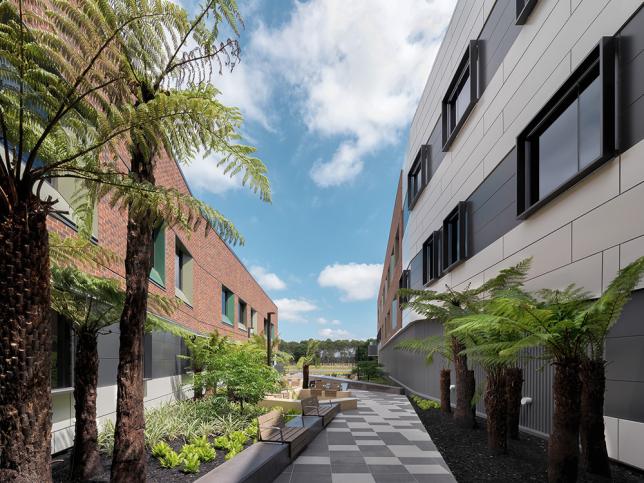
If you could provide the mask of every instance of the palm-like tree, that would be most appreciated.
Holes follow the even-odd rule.
[[[435,355],[440,355],[444,364],[440,372],[440,397],[441,411],[445,413],[451,413],[451,373],[450,366],[453,360],[453,354],[449,339],[441,335],[437,335],[421,339],[409,339],[399,342],[394,348],[410,352],[423,354],[428,365],[433,364]]]
[[[585,321],[588,349],[583,355],[581,365],[581,415],[580,436],[582,452],[582,463],[589,472],[610,476],[610,467],[606,445],[604,421],[605,368],[607,363],[604,352],[605,340],[611,328],[618,321],[624,307],[630,298],[632,292],[640,281],[644,273],[644,257],[641,257],[621,270],[602,295],[577,316]]]
[[[502,292],[521,285],[530,266],[531,259],[526,259],[514,266],[500,271],[498,275],[475,288],[468,287],[460,292],[448,286],[444,292],[440,292],[425,290],[403,289],[399,290],[399,295],[407,300],[402,308],[410,308],[427,319],[435,320],[446,326],[453,327],[453,321],[469,315],[480,313],[486,300],[495,294]],[[452,335],[449,338],[455,370],[457,400],[453,418],[466,427],[475,427],[475,414],[473,402],[476,390],[474,371],[468,367],[468,363],[465,340]]]
[[[118,322],[125,296],[118,280],[93,276],[72,266],[61,267],[55,264],[52,268],[52,309],[70,322],[76,337],[74,383],[75,417],[75,434],[71,462],[71,472],[70,477],[73,481],[90,479],[99,468],[100,460],[97,441],[96,408],[96,399],[99,361],[97,345],[98,337],[106,327]],[[176,302],[155,295],[151,305],[156,312],[167,315],[174,310]],[[148,317],[151,324],[162,323],[150,313]]]
[[[297,363],[298,367],[302,367],[303,377],[303,381],[302,385],[303,389],[309,389],[309,371],[310,365],[315,365],[319,360],[319,351],[320,341],[312,339],[307,340],[306,355],[301,356]]]

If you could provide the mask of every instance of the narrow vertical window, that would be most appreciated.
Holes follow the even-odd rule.
[[[443,271],[448,271],[467,257],[468,236],[467,223],[467,206],[466,202],[460,202],[457,206],[445,219],[443,223],[442,238],[442,262]]]
[[[193,297],[193,259],[188,251],[178,238],[176,238],[175,243],[175,295],[186,303],[191,305]]]
[[[234,293],[224,286],[222,288],[222,321],[227,324],[232,325],[234,324]]]

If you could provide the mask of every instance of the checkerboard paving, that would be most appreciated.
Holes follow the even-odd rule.
[[[351,390],[358,399],[358,408],[338,414],[335,418],[288,468],[276,479],[276,483],[455,483],[455,479],[405,396],[374,392]]]

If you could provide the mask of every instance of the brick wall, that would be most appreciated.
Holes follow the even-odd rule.
[[[271,317],[277,335],[277,307],[259,285],[225,242],[211,229],[206,236],[203,222],[198,231],[191,233],[165,228],[165,288],[150,281],[150,291],[168,297],[175,297],[175,239],[179,238],[193,259],[193,293],[192,304],[182,303],[170,318],[181,325],[194,331],[206,333],[216,330],[221,334],[243,340],[247,338],[247,332],[238,328],[240,297],[247,305],[246,319],[250,324],[250,309],[257,311],[257,332],[263,333],[263,322],[270,312],[276,314]],[[110,207],[106,199],[98,205],[98,244],[118,254],[120,262],[98,269],[96,274],[124,279],[125,270],[122,261],[125,256],[126,246],[127,217],[125,212]],[[190,192],[179,166],[167,156],[163,156],[157,163],[155,175],[157,184],[175,188],[185,193]],[[222,322],[221,292],[223,284],[235,294],[235,326]],[[74,233],[74,229],[62,217],[50,216],[48,223],[49,229],[66,236]]]

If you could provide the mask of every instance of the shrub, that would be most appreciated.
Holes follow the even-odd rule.
[[[185,454],[184,453],[182,461],[183,461],[182,472],[187,473],[198,473],[200,469],[200,465],[201,461],[199,455],[195,452],[189,452]]]
[[[418,396],[413,395],[412,398],[417,405],[421,410],[438,409],[441,407],[439,402],[432,400],[424,399]]]
[[[226,461],[232,458],[244,449],[244,445],[249,438],[249,437],[245,431],[236,431],[227,435],[219,437],[215,439],[215,447],[228,451],[225,457]]]

